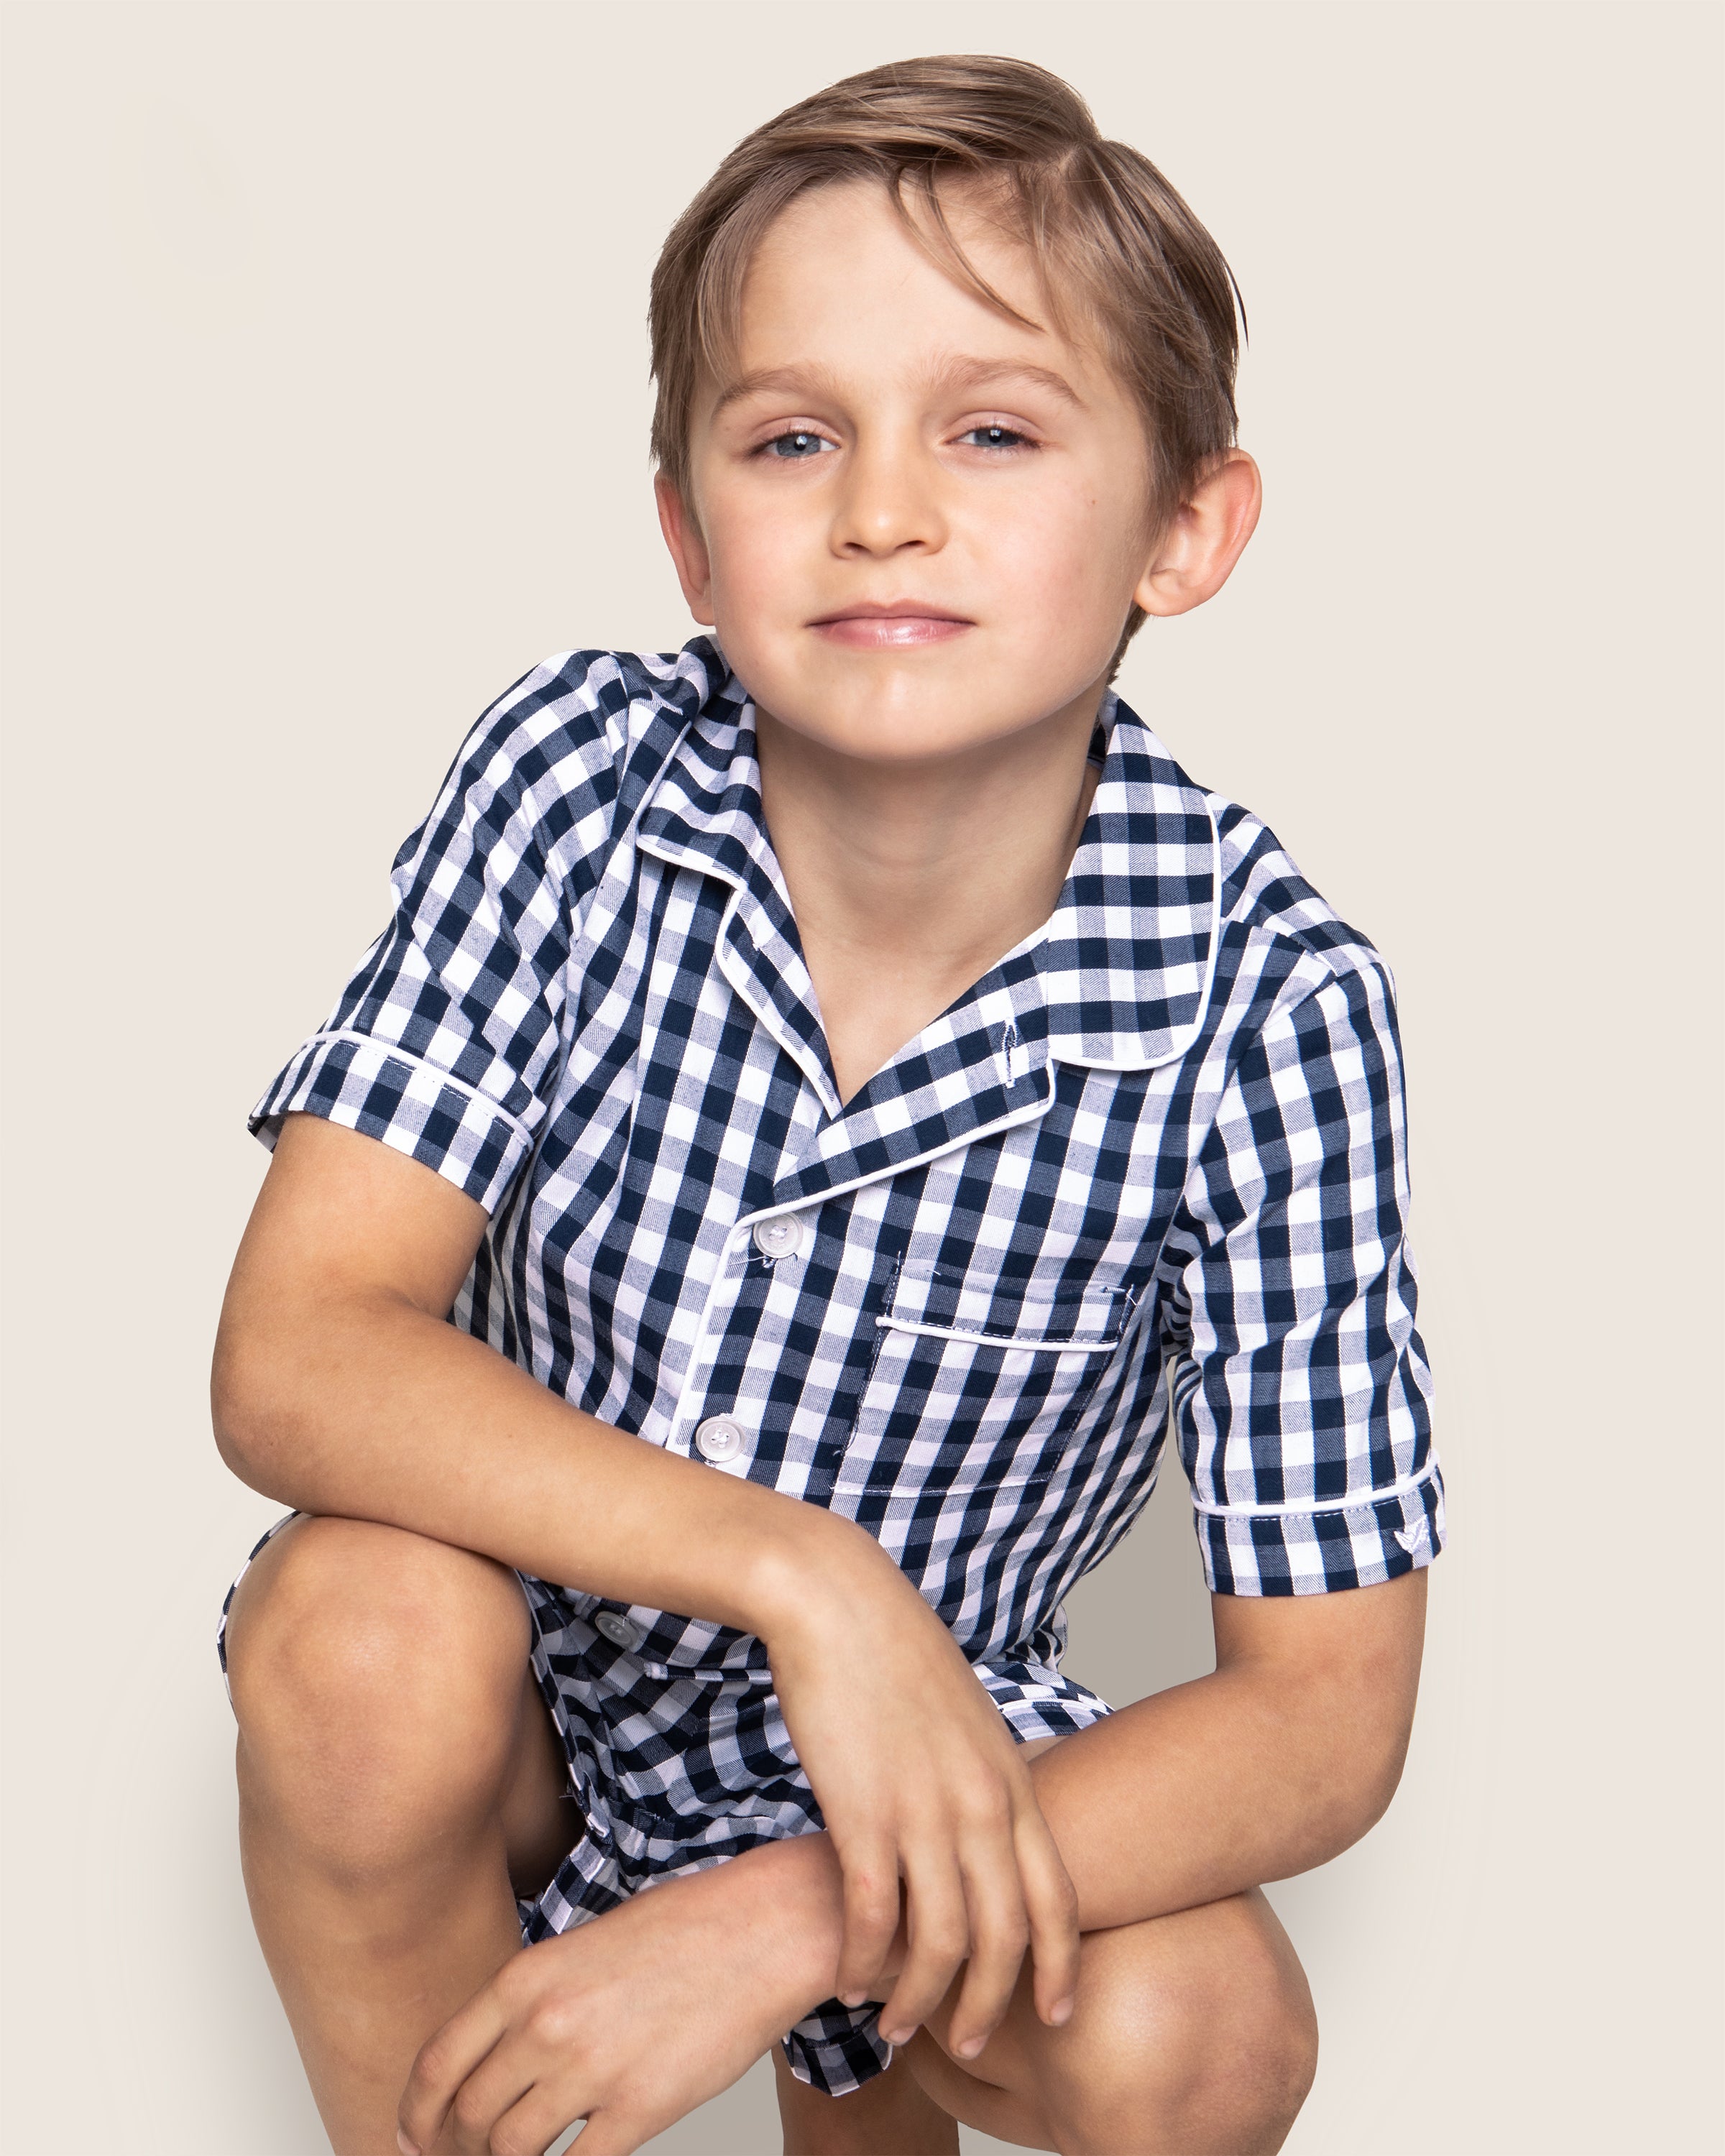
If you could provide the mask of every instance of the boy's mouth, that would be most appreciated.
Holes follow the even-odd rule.
[[[949,640],[975,625],[972,621],[919,602],[907,600],[891,603],[858,603],[815,620],[809,625],[829,642],[857,649],[902,649]]]

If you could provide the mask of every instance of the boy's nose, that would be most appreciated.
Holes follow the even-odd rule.
[[[880,448],[866,450],[854,450],[834,519],[830,541],[835,552],[887,557],[911,546],[935,552],[945,542],[947,529],[935,474],[915,452]]]

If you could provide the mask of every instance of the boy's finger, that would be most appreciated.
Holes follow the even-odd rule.
[[[503,2117],[539,2097],[529,2046],[523,2043],[518,2029],[499,2041],[454,2092],[444,2130],[446,2141],[453,2144],[453,2156],[489,2156]],[[495,2146],[512,2145],[499,2133]]]
[[[969,1928],[962,1881],[955,1859],[949,1854],[934,1862],[911,1861],[906,1865],[906,1914],[909,1954],[880,2017],[879,2027],[888,2043],[902,2044],[942,2000],[969,1947]]]
[[[1010,2001],[1029,1940],[1029,1928],[1019,1871],[1010,1845],[1003,1850],[993,1846],[963,1868],[971,1933],[968,1961],[958,1999],[949,2020],[946,2041],[955,2056],[969,2059],[979,2053],[1003,2017]]]
[[[593,2112],[577,2141],[572,2144],[570,2156],[578,2149],[588,2151],[591,2156],[629,2156],[642,2147],[644,2136],[641,2128],[630,2118],[615,2109],[608,2107]],[[521,2146],[531,2148],[541,2145],[531,2139],[523,2140]]]
[[[1070,2018],[1077,1986],[1081,1952],[1076,1894],[1053,1837],[1034,1804],[1018,1819],[1015,1844],[1030,1933],[1029,1950],[1034,1962],[1034,1991],[1039,2018],[1050,2025],[1061,2025]]]
[[[543,2082],[536,2084],[498,2119],[491,2130],[492,2139],[480,2146],[537,2152],[549,2149],[567,2128],[583,2113],[568,2111],[567,2097],[561,2107]],[[614,2153],[633,2148],[639,2144],[619,2135],[614,2122],[609,2139],[598,2129],[601,2116],[614,2123],[617,2114],[593,2112],[579,2140],[594,2152],[602,2152],[608,2147]]]
[[[494,1985],[488,1984],[423,2046],[413,2065],[397,2114],[401,2141],[420,2152],[431,2151],[442,2131],[457,2091],[496,2046],[508,2023]]]
[[[874,1841],[864,1844],[849,1843],[839,1852],[843,1881],[844,1927],[835,1994],[846,2004],[856,2004],[867,1998],[896,1936],[901,1913],[900,1887],[896,1851],[889,1841]]]

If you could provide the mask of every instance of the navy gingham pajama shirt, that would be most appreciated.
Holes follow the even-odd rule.
[[[290,1111],[324,1116],[423,1162],[482,1204],[490,1223],[450,1317],[588,1413],[668,1450],[846,1515],[875,1534],[943,1619],[1019,1740],[1078,1730],[1111,1710],[1061,1671],[1064,1595],[1124,1536],[1150,1494],[1170,1430],[1191,1486],[1207,1579],[1217,1592],[1286,1596],[1384,1581],[1431,1560],[1445,1517],[1409,1249],[1402,1078],[1389,974],[1373,947],[1335,917],[1259,821],[1189,780],[1137,716],[1111,696],[1098,718],[1095,799],[1054,915],[841,1104],[787,891],[761,813],[752,705],[711,641],[673,654],[572,653],[536,667],[483,715],[393,870],[396,911],[329,1014],[257,1103],[250,1126],[269,1144]],[[648,1883],[821,1824],[755,1637],[527,1577],[535,1673],[562,1737],[583,1831],[550,1885],[520,1912],[530,1943],[603,1913]],[[829,2001],[784,2039],[798,2077],[846,2092],[889,2062],[874,2009]]]

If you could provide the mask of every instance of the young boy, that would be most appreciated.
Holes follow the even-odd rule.
[[[485,714],[394,865],[395,918],[252,1116],[275,1153],[234,1270],[215,1361],[218,1442],[239,1475],[292,1507],[230,1594],[225,1630],[250,1906],[333,2145],[344,2156],[540,2153],[579,2118],[583,2156],[625,2156],[775,2047],[787,2152],[955,2152],[960,2121],[1020,2145],[1106,2156],[1279,2148],[1312,2079],[1317,2032],[1302,1972],[1259,1887],[1333,1856],[1383,1813],[1404,1755],[1442,1505],[1406,1243],[1402,1092],[1389,975],[1248,813],[1195,785],[1106,685],[1134,629],[1214,595],[1253,531],[1260,480],[1234,442],[1235,306],[1226,264],[1181,200],[1060,82],[1023,62],[957,58],[879,69],[805,100],[742,142],[671,233],[652,289],[660,518],[700,637],[676,655],[577,653],[536,667]],[[1171,1432],[1191,1484],[1214,1609],[1215,1673],[1117,1711],[1060,1671],[1063,1595],[1129,1528]]]

